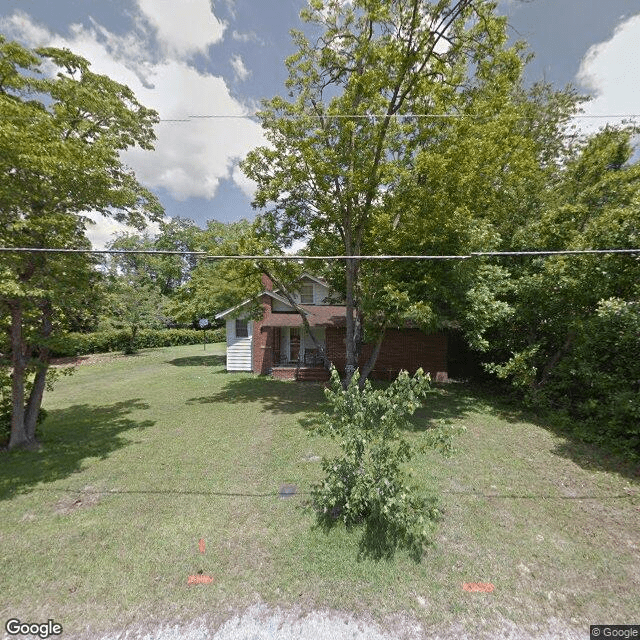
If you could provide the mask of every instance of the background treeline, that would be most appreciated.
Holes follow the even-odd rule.
[[[87,333],[70,333],[62,335],[51,343],[51,356],[56,357],[69,357],[80,355],[120,351],[125,351],[131,348],[131,336],[129,330],[112,330]],[[221,342],[225,341],[225,327],[205,331],[190,329],[143,329],[137,332],[134,349],[155,348],[204,343]]]

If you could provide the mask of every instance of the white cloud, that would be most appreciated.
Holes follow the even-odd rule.
[[[89,223],[87,226],[86,234],[94,249],[105,249],[108,242],[115,240],[116,234],[127,233],[141,233],[137,229],[103,216],[97,213],[90,212],[85,214],[94,224]],[[149,234],[154,235],[160,232],[160,225],[157,223],[150,223],[146,230]],[[169,221],[169,217],[164,220]]]
[[[264,41],[258,37],[256,33],[252,31],[250,32],[242,33],[236,30],[232,31],[232,38],[237,41],[242,42],[252,42],[260,44],[264,44]]]
[[[239,187],[248,198],[253,199],[257,186],[257,184],[252,180],[245,176],[238,165],[236,165],[233,170],[232,175],[233,182]]]
[[[48,42],[51,37],[51,33],[45,28],[32,22],[31,18],[25,13],[19,10],[14,12],[11,17],[6,17],[0,18],[0,26],[5,34],[10,36],[19,34],[24,40],[33,46],[41,46]]]
[[[149,24],[140,16],[135,30],[123,35],[115,34],[93,21],[90,25],[72,25],[68,38],[58,35],[37,24],[25,12],[15,12],[11,17],[0,19],[0,31],[29,45],[66,47],[90,60],[94,72],[104,74],[130,87],[142,104],[158,111],[163,122],[157,124],[155,151],[129,150],[123,154],[123,159],[149,189],[163,187],[175,199],[182,200],[192,197],[213,198],[221,180],[231,178],[247,195],[252,195],[255,185],[242,176],[236,165],[250,149],[266,143],[259,124],[245,117],[251,108],[232,97],[224,79],[197,69],[180,56],[180,49],[174,40],[174,58],[158,59],[149,40]],[[183,1],[175,4],[173,22],[181,25],[185,15],[193,15],[193,6],[203,4]],[[172,119],[182,119],[190,115],[211,115],[234,116],[230,118],[193,119],[187,122],[166,122]],[[103,221],[99,221],[93,234],[110,234]],[[238,75],[249,73],[239,57]]]
[[[235,54],[230,61],[238,79],[241,81],[243,81],[250,76],[251,72],[247,69],[240,55]]]
[[[637,62],[640,58],[640,15],[636,15],[619,25],[611,39],[593,46],[587,52],[583,59],[576,80],[594,94],[594,99],[584,105],[585,115],[640,114],[640,66]],[[608,122],[620,122],[620,119],[608,118],[580,118],[580,128],[586,132],[596,131]]]
[[[170,56],[181,58],[187,58],[195,53],[206,53],[208,47],[218,42],[222,39],[226,25],[215,17],[211,9],[210,0],[137,0],[138,5],[145,18],[157,31],[157,37],[163,48]]]
[[[158,138],[155,152],[150,153],[136,149],[128,151],[124,157],[135,169],[139,178],[150,187],[165,187],[176,199],[183,200],[189,197],[214,198],[220,180],[231,177],[233,167],[251,148],[263,142],[260,126],[248,118],[236,117],[246,115],[247,109],[230,96],[227,85],[222,78],[203,74],[178,62],[174,61],[155,67],[151,76],[154,88],[139,87],[135,92],[143,103],[158,109],[164,119],[179,118],[188,115],[216,115],[235,116],[230,118],[194,119],[188,122],[161,122],[156,129]],[[162,96],[161,104],[154,102],[154,96]]]

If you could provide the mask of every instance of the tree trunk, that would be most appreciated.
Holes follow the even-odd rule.
[[[45,346],[41,346],[39,353],[39,361],[34,383],[29,398],[26,409],[25,418],[25,427],[28,439],[33,442],[37,442],[35,434],[44,392],[46,385],[46,379],[49,366],[50,350]],[[53,312],[50,301],[46,301],[41,305],[42,315],[42,330],[41,335],[45,340],[50,337],[52,330],[52,314]]]
[[[37,443],[35,433],[39,414],[45,388],[48,369],[48,362],[45,364],[41,364],[37,370],[34,382],[27,405],[24,418],[26,435],[30,443]]]
[[[357,260],[349,258],[346,261],[346,354],[345,377],[343,381],[343,388],[347,388],[358,366],[357,349],[356,341],[357,339],[357,332],[356,319],[354,314],[355,308],[355,298],[354,294],[357,278]]]
[[[360,374],[359,385],[360,389],[364,389],[364,384],[374,367],[380,352],[386,329],[383,329],[377,339],[370,357],[362,368]]]
[[[8,448],[13,449],[20,447],[25,447],[31,444],[25,428],[25,386],[26,364],[22,334],[22,305],[20,301],[13,301],[8,304],[10,309],[11,317],[10,342],[11,346],[12,382],[12,410],[10,438]]]
[[[131,327],[131,335],[130,335],[128,348],[125,349],[124,352],[125,355],[134,354],[136,353],[136,344],[135,346],[137,332],[138,328],[136,324]]]

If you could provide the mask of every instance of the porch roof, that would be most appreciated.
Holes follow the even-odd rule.
[[[346,306],[321,305],[299,305],[305,311],[310,327],[346,326]],[[303,322],[299,313],[272,313],[263,321],[263,326],[278,327],[297,327],[302,326]]]

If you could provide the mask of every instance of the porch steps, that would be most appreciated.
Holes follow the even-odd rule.
[[[306,382],[324,382],[330,380],[330,374],[326,369],[317,367],[274,367],[271,371],[272,377],[283,380],[294,380]]]
[[[301,381],[305,381],[324,382],[330,380],[330,374],[326,369],[322,368],[301,368],[296,370],[296,380]]]

